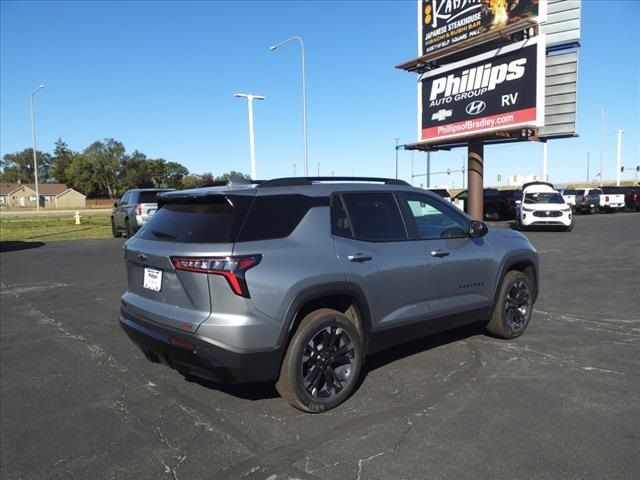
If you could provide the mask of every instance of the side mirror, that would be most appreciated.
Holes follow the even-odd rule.
[[[483,222],[475,220],[472,220],[469,227],[469,235],[473,238],[477,238],[485,236],[488,232],[488,226]]]
[[[118,201],[115,201],[113,205],[114,207],[118,207]]]

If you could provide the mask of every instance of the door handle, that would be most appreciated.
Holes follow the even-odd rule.
[[[371,256],[365,255],[361,253],[357,253],[357,254],[347,256],[347,259],[351,262],[359,263],[363,263],[371,261],[374,258]]]
[[[446,251],[440,250],[430,251],[430,255],[434,257],[445,257],[449,255],[450,253]]]

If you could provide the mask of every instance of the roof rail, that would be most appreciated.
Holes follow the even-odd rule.
[[[339,177],[332,176],[328,177],[290,177],[274,179],[258,183],[258,188],[294,186],[307,186],[311,185],[315,182],[375,182],[393,185],[411,186],[406,181],[397,179],[369,177]]]

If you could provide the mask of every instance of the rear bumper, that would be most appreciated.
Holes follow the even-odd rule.
[[[282,355],[281,349],[259,352],[238,353],[212,344],[195,335],[160,326],[136,316],[122,307],[120,314],[120,325],[128,336],[142,351],[147,359],[155,363],[162,363],[184,374],[192,375],[219,383],[245,383],[274,381],[278,377]]]

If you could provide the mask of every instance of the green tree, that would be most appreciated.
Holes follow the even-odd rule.
[[[90,160],[83,155],[76,155],[71,161],[65,171],[67,176],[67,185],[84,194],[91,197],[103,195],[95,179],[96,174],[94,166]]]
[[[227,181],[231,178],[235,177],[236,178],[242,178],[247,180],[251,180],[251,179],[250,175],[239,172],[234,171],[230,171],[230,172],[222,174],[222,175],[215,177],[215,181]]]
[[[180,188],[183,189],[189,189],[196,188],[202,185],[202,181],[201,177],[197,175],[192,174],[186,176],[182,178]]]
[[[10,183],[18,182],[27,183],[34,183],[33,156],[33,148],[28,148],[23,151],[9,154],[5,154],[0,163],[0,181]],[[38,173],[38,183],[44,183],[49,181],[49,171],[51,166],[52,158],[50,154],[41,151],[37,151]]]
[[[53,180],[58,183],[69,183],[66,171],[70,164],[76,154],[70,150],[67,144],[60,138],[55,142],[55,146],[50,173]]]
[[[136,150],[129,156],[125,156],[122,161],[120,167],[117,187],[119,191],[124,191],[133,188],[146,188],[153,187],[153,183],[151,177],[148,167],[148,161],[146,155]]]
[[[83,151],[82,156],[88,161],[93,173],[92,177],[96,187],[101,192],[108,194],[111,199],[116,195],[116,181],[121,165],[125,158],[125,148],[123,144],[111,138],[107,138],[104,142],[97,141],[92,144]]]
[[[155,188],[180,188],[182,179],[189,173],[187,168],[176,162],[168,162],[163,159],[156,159],[152,160],[148,160],[147,165],[151,180]]]

